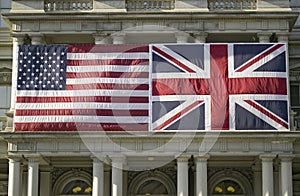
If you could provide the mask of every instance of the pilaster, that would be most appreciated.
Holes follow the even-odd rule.
[[[207,161],[210,157],[210,155],[204,155],[202,156],[195,156],[196,168],[196,195],[199,196],[206,196],[208,195],[207,186]]]
[[[125,44],[125,38],[126,34],[124,33],[117,33],[112,35],[111,34],[113,44]]]
[[[204,32],[200,32],[198,33],[193,33],[194,41],[196,43],[206,43],[206,38],[207,40],[208,33]]]
[[[43,40],[43,35],[41,34],[32,34],[30,35],[31,39],[31,44],[34,45],[38,45],[42,44]]]
[[[8,186],[8,195],[11,196],[20,196],[21,192],[21,163],[22,157],[20,156],[11,156],[13,157],[9,157],[9,169]]]
[[[277,156],[273,154],[264,154],[259,156],[262,161],[262,195],[265,196],[274,196],[274,190],[273,173],[273,159]]]
[[[177,32],[176,31],[175,36],[177,43],[188,43],[188,40],[189,34],[184,32]]]
[[[110,41],[109,34],[101,33],[96,33],[98,34],[93,34],[94,40],[95,40],[95,44],[110,44]]]
[[[92,196],[103,196],[104,194],[104,165],[102,161],[96,157],[92,157],[93,163],[93,185]]]
[[[11,131],[13,126],[13,119],[15,106],[16,94],[17,86],[18,60],[18,53],[19,45],[23,44],[24,42],[24,35],[18,34],[14,34],[13,36],[12,34],[13,45],[13,49],[12,68],[12,80],[11,99],[11,104],[10,111],[9,111],[6,113],[7,117],[7,126],[6,131]]]
[[[39,176],[39,157],[37,156],[29,156],[31,157],[27,157],[28,161],[28,188],[27,190],[28,196],[38,196],[38,192],[39,186],[38,188],[39,182],[38,184]]]
[[[258,32],[257,35],[258,38],[260,43],[269,43],[270,42],[270,38],[272,34],[271,32]]]
[[[177,195],[180,196],[187,196],[189,195],[188,190],[188,161],[190,158],[191,157],[187,155],[183,155],[176,158],[177,160]]]
[[[290,154],[282,154],[277,157],[280,159],[281,181],[281,194],[279,195],[286,196],[292,196],[293,194],[293,186],[292,165],[292,161],[295,156],[296,155]]]
[[[111,188],[112,194],[110,195],[115,196],[123,196],[123,167],[125,163],[125,157],[120,155],[121,156],[110,156],[112,167],[112,184]]]

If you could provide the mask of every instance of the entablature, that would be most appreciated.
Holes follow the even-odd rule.
[[[28,34],[37,33],[52,34],[56,35],[69,33],[74,34],[89,34],[101,32],[104,33],[113,33],[117,31],[138,32],[146,31],[148,26],[156,26],[149,32],[166,31],[170,29],[188,32],[223,32],[227,33],[240,32],[287,32],[291,30],[298,16],[298,12],[286,12],[242,13],[225,12],[219,13],[202,13],[190,12],[170,13],[166,12],[160,13],[122,13],[103,13],[53,14],[31,14],[11,13],[3,14],[13,33],[21,33]]]
[[[1,135],[8,144],[8,152],[15,154],[38,153],[46,156],[67,154],[80,155],[100,154],[107,155],[119,153],[130,156],[136,156],[151,155],[155,156],[170,155],[175,155],[179,153],[196,154],[204,154],[208,153],[214,155],[224,155],[255,156],[264,153],[291,153],[294,151],[293,147],[294,143],[299,143],[300,134],[296,132],[246,132],[240,133],[208,132],[168,133],[137,133],[133,134],[125,133],[98,133],[94,132],[74,133],[69,133],[1,133]]]

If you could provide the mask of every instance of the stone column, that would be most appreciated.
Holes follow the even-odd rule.
[[[175,36],[177,43],[188,43],[188,40],[189,34],[184,32],[177,32],[176,31]]]
[[[206,43],[206,39],[208,35],[209,34],[205,32],[201,32],[199,33],[194,33],[193,36],[195,40],[193,41],[196,43]]]
[[[8,125],[6,130],[8,131],[12,131],[13,124],[13,120],[15,105],[16,94],[17,86],[17,82],[18,64],[18,53],[19,45],[24,44],[24,35],[20,35],[16,34],[14,35],[13,36],[13,47],[12,66],[12,80],[11,99],[11,103],[10,112],[9,110],[6,114],[8,118],[7,119],[7,125]]]
[[[112,167],[112,184],[111,188],[112,194],[110,195],[115,196],[122,196],[123,194],[123,173],[122,171],[124,163],[125,158],[121,156],[113,156],[115,157],[110,157],[112,162],[111,161]]]
[[[51,196],[51,177],[50,168],[44,168],[42,169],[41,167],[40,176],[40,186],[39,195],[46,196]]]
[[[9,168],[8,185],[8,195],[11,196],[20,196],[21,190],[21,180],[22,176],[21,171],[21,157],[10,157],[9,160]]]
[[[196,166],[196,196],[206,196],[208,195],[207,190],[207,160],[208,160],[210,156],[209,155],[205,155],[203,156],[195,156]]]
[[[259,32],[258,34],[257,32],[258,39],[259,37],[259,42],[262,43],[269,43],[270,42],[270,38],[272,34],[273,33],[267,32]]]
[[[253,178],[254,182],[253,181],[254,191],[254,195],[257,196],[261,196],[262,194],[262,169],[260,160],[256,160],[258,161],[255,161],[254,167],[253,165],[252,168],[254,174]]]
[[[93,34],[93,36],[95,40],[95,44],[110,44],[110,41],[109,34],[101,33],[97,33],[99,34]]]
[[[273,159],[277,156],[272,154],[267,154],[265,155],[260,155],[260,159],[262,160],[262,195],[265,196],[274,196],[274,191],[273,174]]]
[[[38,188],[39,182],[38,184],[39,170],[39,161],[38,157],[28,157],[28,188],[27,190],[28,196],[38,196]]]
[[[188,161],[190,157],[191,156],[179,156],[181,157],[177,157],[177,196],[188,196]]]
[[[31,40],[31,44],[33,45],[37,45],[42,44],[43,36],[42,34],[32,34],[31,36],[30,34]]]
[[[292,168],[292,160],[295,156],[291,154],[284,155],[283,153],[283,155],[279,155],[279,158],[281,162],[281,168],[280,166],[281,174],[281,196],[291,196],[293,195],[293,191]]]
[[[289,37],[289,33],[287,32],[278,32],[277,34],[276,32],[277,38],[279,43],[288,43],[289,39],[288,41]]]
[[[92,157],[93,161],[93,183],[92,196],[103,196],[104,194],[104,166],[103,162],[96,157]]]
[[[111,35],[113,43],[114,44],[124,44],[125,42],[125,34],[123,33],[118,33]]]

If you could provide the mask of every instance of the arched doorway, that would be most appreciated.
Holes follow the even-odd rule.
[[[156,196],[175,196],[176,194],[176,187],[174,183],[171,178],[167,175],[159,171],[146,171],[137,175],[131,182],[129,186],[128,192],[128,196],[143,196],[147,195]]]
[[[208,182],[208,189],[209,195],[214,196],[252,196],[253,194],[253,190],[252,185],[248,179],[241,173],[237,171],[229,170],[223,170],[218,172],[211,176]]]
[[[92,181],[91,183],[92,176],[88,173],[83,171],[77,172],[70,171],[61,175],[56,181],[54,185],[53,190],[54,196],[70,196],[74,195],[79,196],[91,196],[92,194]]]

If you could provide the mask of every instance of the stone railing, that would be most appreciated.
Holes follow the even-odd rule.
[[[57,11],[88,11],[93,9],[93,0],[45,0],[44,3],[44,9],[46,12]]]
[[[126,7],[128,11],[152,11],[167,10],[171,10],[175,8],[175,0],[127,0],[126,3]]]
[[[209,10],[253,10],[257,8],[257,0],[208,0],[208,4]]]

